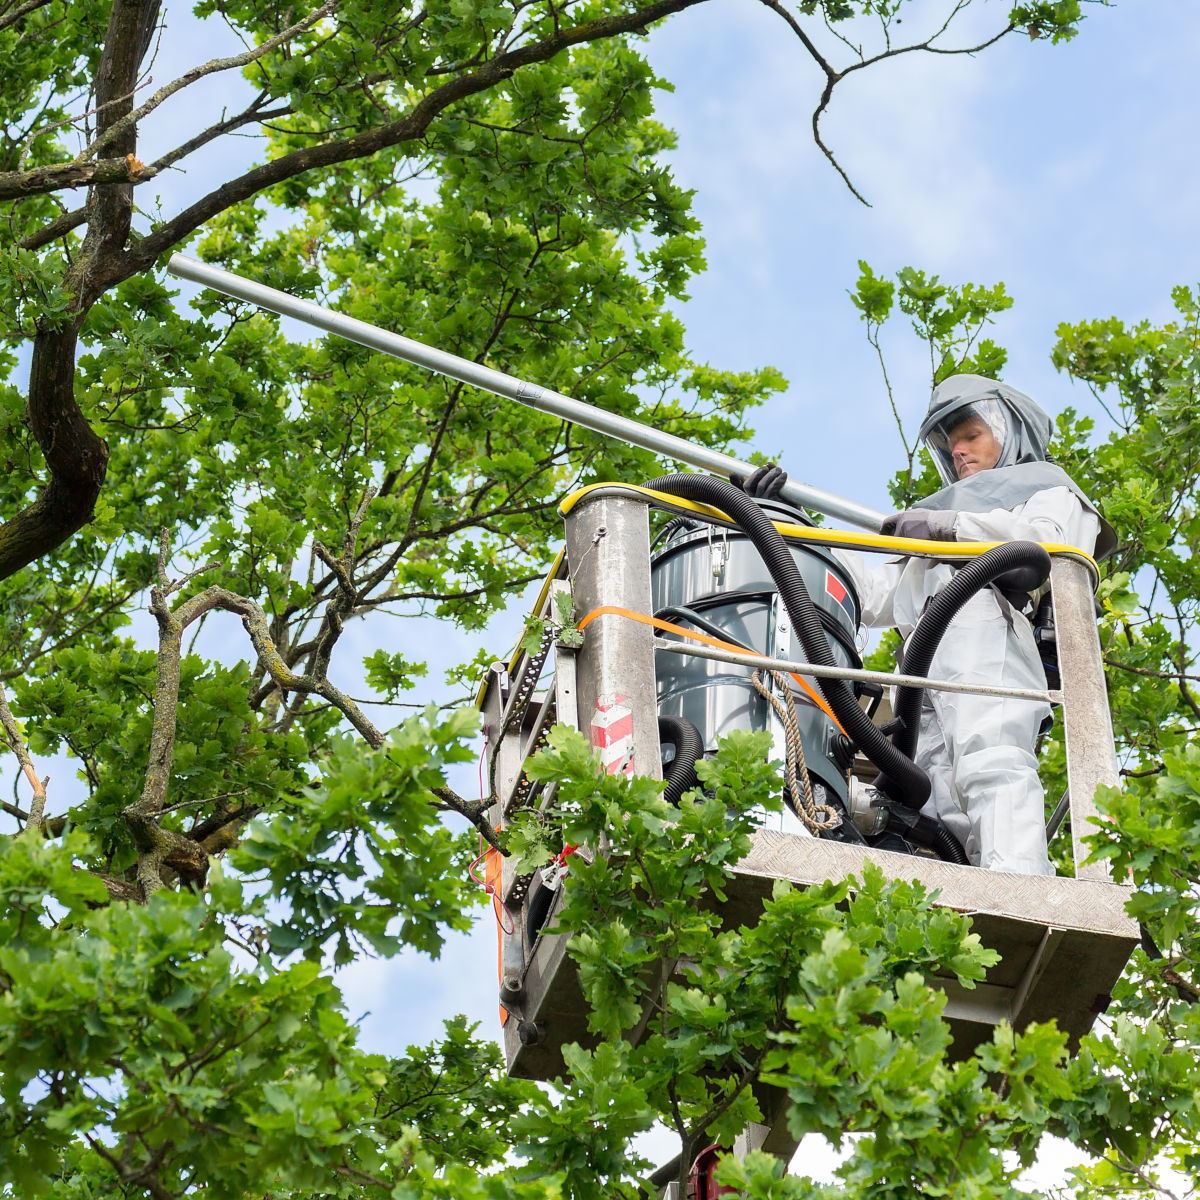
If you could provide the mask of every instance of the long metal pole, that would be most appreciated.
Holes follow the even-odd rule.
[[[430,370],[572,422],[591,430],[724,477],[749,474],[753,467],[734,458],[486,366],[336,312],[319,305],[176,253],[166,265],[171,274],[245,301]],[[878,530],[885,516],[881,512],[790,479],[780,493],[785,500],[871,530]]]
[[[888,686],[909,687],[1050,703],[1061,702],[1062,692],[1037,689],[1014,688],[988,684],[973,684],[886,672],[833,666],[829,667],[772,657],[738,653],[700,644],[659,640],[654,643],[654,650],[684,656],[696,657],[743,666],[815,677],[867,682],[872,681]]]

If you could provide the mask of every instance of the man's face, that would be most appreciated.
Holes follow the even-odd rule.
[[[981,471],[993,468],[998,461],[1003,447],[996,438],[988,424],[978,416],[970,416],[949,431],[948,445],[959,481]]]

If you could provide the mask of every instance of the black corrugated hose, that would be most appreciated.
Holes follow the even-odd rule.
[[[970,597],[983,588],[994,584],[1027,594],[1041,586],[1049,575],[1050,559],[1043,547],[1031,542],[1012,542],[991,549],[956,572],[951,580],[930,602],[904,648],[902,669],[905,674],[923,677],[927,674],[934,653],[950,622]],[[920,710],[924,689],[914,685],[897,688],[894,713],[897,729],[892,736],[893,744],[907,757],[916,757]],[[911,832],[935,849],[944,860],[965,864],[970,863],[960,843],[940,821]],[[905,804],[910,802],[897,785],[882,772],[871,785]]]
[[[1044,583],[1050,572],[1050,558],[1044,548],[1034,542],[1010,542],[993,548],[957,571],[947,585],[933,597],[906,644],[903,653],[903,674],[925,677],[933,656],[952,618],[976,592],[995,583],[1010,582],[1024,592],[1033,591]],[[909,757],[915,756],[921,702],[924,690],[916,685],[898,688],[893,711],[899,727],[892,740],[902,753]],[[873,785],[887,791],[878,778]]]
[[[820,621],[787,545],[757,504],[737,487],[715,477],[680,473],[653,480],[646,487],[718,506],[730,515],[759,551],[778,589],[810,662],[818,665],[835,666]],[[890,742],[861,709],[850,688],[842,680],[817,680],[819,687],[850,738],[881,771],[873,784],[888,797],[918,811],[929,797],[929,776],[914,763],[922,688],[912,686],[899,689],[896,708],[897,730]],[[957,572],[947,587],[935,597],[910,638],[904,654],[904,673],[923,677],[949,622],[973,593],[996,582],[1026,593],[1040,586],[1049,575],[1050,559],[1045,550],[1033,542],[1014,542],[995,547]],[[911,831],[936,850],[944,860],[966,865],[969,861],[959,841],[939,822],[922,818],[919,828]]]
[[[645,487],[718,507],[728,514],[756,547],[776,585],[810,663],[822,666],[836,666],[816,609],[812,603],[788,546],[758,504],[740,489],[720,478],[698,474],[678,473],[651,480]],[[930,782],[927,774],[893,745],[864,712],[847,683],[839,679],[817,679],[818,686],[849,737],[901,792],[896,798],[908,806],[919,809],[929,796]]]
[[[694,766],[704,752],[704,744],[700,732],[692,722],[682,717],[658,715],[659,740],[675,747],[675,757],[664,771],[665,788],[663,797],[672,805],[677,805],[685,792],[694,788],[699,780]]]
[[[940,820],[917,814],[917,825],[911,830],[915,839],[932,848],[942,860],[960,865],[972,865],[962,844],[957,838]]]

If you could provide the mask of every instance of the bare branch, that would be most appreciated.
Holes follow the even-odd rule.
[[[333,571],[338,581],[337,591],[326,607],[322,628],[317,635],[310,662],[311,675],[319,679],[325,679],[334,646],[343,629],[345,618],[353,612],[360,596],[353,578],[357,563],[357,538],[368,507],[378,493],[378,487],[370,486],[349,525],[344,540],[344,551],[341,559],[335,560],[320,542],[314,543],[314,554]]]
[[[139,108],[127,114],[96,138],[85,150],[82,157],[89,160],[127,131],[132,129],[171,96],[206,76],[245,66],[261,58],[329,15],[337,6],[340,0],[327,0],[322,6],[284,30],[275,37],[242,54],[209,61],[194,68],[158,90]]]
[[[87,217],[86,208],[79,208],[62,214],[16,244],[23,249],[38,249],[63,236],[84,223]]]
[[[282,104],[272,109],[262,107],[270,97],[265,91],[259,95],[239,114],[216,123],[160,157],[147,167],[146,176],[168,169],[198,149],[219,137],[252,123],[290,115],[294,110],[291,105]]]
[[[282,691],[320,695],[339,710],[373,747],[378,748],[385,740],[384,736],[365,715],[354,701],[326,679],[309,674],[297,674],[288,668],[270,635],[266,615],[256,602],[220,587],[212,586],[179,607],[174,616],[185,627],[205,612],[218,607],[239,614],[259,657],[260,665]]]
[[[26,134],[24,140],[26,148],[22,153],[19,161],[23,164],[27,157],[29,144],[35,139],[43,136],[57,129],[78,124],[80,122],[86,122],[87,118],[99,115],[101,109],[97,107],[37,128]],[[149,84],[152,80],[147,80],[145,84],[141,85],[126,97],[116,97],[107,103],[111,105],[131,98],[136,91]],[[86,153],[79,157],[84,161],[95,156]]]
[[[440,808],[458,813],[472,823],[487,843],[506,857],[512,853],[501,844],[497,830],[493,827],[488,814],[493,801],[491,797],[477,801],[467,801],[447,785],[432,788],[432,794],[438,799]]]
[[[162,868],[167,866],[191,880],[202,881],[207,868],[206,847],[159,824],[159,819],[166,810],[177,724],[183,633],[189,625],[217,607],[241,615],[262,666],[283,692],[320,695],[339,710],[375,749],[382,745],[385,737],[363,713],[359,706],[320,674],[299,675],[288,669],[270,636],[265,615],[256,602],[214,584],[172,610],[166,601],[183,583],[218,564],[209,564],[179,581],[170,581],[167,572],[170,547],[168,531],[162,530],[157,564],[159,584],[151,589],[150,610],[159,624],[159,653],[149,759],[141,795],[122,812],[139,851],[138,876],[144,898],[163,887]],[[357,523],[372,495],[368,495],[356,517]]]
[[[223,564],[221,560],[213,560],[175,580],[171,580],[166,572],[170,557],[170,531],[164,527],[160,531],[157,571],[161,590],[164,598],[174,594],[195,578],[221,567]]]
[[[959,0],[938,29],[923,41],[900,47],[892,47],[888,37],[886,49],[875,55],[863,56],[860,47],[850,47],[858,56],[858,60],[839,71],[824,57],[795,17],[779,0],[759,0],[768,8],[781,17],[801,42],[810,56],[825,76],[825,84],[811,120],[814,141],[855,197],[866,206],[871,206],[854,185],[829,146],[824,142],[820,128],[821,119],[829,105],[836,85],[853,72],[894,57],[919,51],[944,55],[971,55],[986,49],[1014,31],[1015,25],[1011,22],[996,34],[982,42],[969,47],[945,48],[933,44],[947,29],[964,5],[964,0]]]
[[[23,17],[38,9],[49,6],[50,0],[26,0],[14,9],[0,16],[0,31],[13,26]]]
[[[1158,679],[1175,681],[1186,680],[1194,682],[1200,682],[1200,676],[1176,671],[1162,671],[1134,666],[1111,657],[1105,656],[1105,665],[1114,667],[1134,674]]]
[[[10,708],[4,690],[0,686],[0,719],[9,747],[17,758],[23,773],[32,788],[33,796],[29,811],[25,816],[26,827],[40,832],[43,828],[46,797],[45,782],[40,780]]]

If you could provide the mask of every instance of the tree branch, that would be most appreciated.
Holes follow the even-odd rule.
[[[138,877],[144,899],[164,886],[161,869],[166,865],[190,880],[202,881],[207,869],[207,850],[195,840],[160,825],[158,819],[166,808],[178,715],[182,638],[187,627],[215,608],[240,614],[263,667],[282,691],[319,695],[339,710],[374,749],[386,740],[356,703],[319,674],[298,675],[287,668],[270,636],[265,614],[256,602],[214,584],[172,610],[167,603],[170,596],[197,575],[217,565],[213,563],[176,581],[168,580],[169,533],[161,531],[158,565],[159,582],[151,591],[150,610],[159,624],[159,654],[149,758],[141,795],[122,812],[139,851]],[[371,496],[367,496],[356,519],[359,523]],[[350,537],[357,534],[357,525],[352,524]]]
[[[1011,22],[995,35],[976,45],[951,49],[933,45],[934,41],[944,33],[962,7],[961,3],[956,5],[938,30],[922,41],[901,47],[892,47],[889,38],[886,49],[877,54],[866,57],[862,56],[860,48],[852,47],[859,56],[859,60],[840,70],[834,68],[822,54],[792,13],[777,0],[760,0],[764,5],[781,17],[801,42],[810,56],[825,76],[825,83],[818,103],[812,114],[811,125],[814,142],[843,180],[850,192],[865,206],[870,207],[869,203],[854,185],[829,146],[824,142],[820,128],[820,122],[831,100],[836,85],[853,72],[890,58],[919,51],[945,55],[975,54],[992,45],[1015,30],[1015,25]]]
[[[368,507],[378,493],[378,487],[371,486],[367,490],[345,534],[342,558],[336,560],[320,542],[314,542],[313,553],[333,571],[338,581],[337,591],[326,607],[322,628],[316,638],[310,665],[311,672],[318,678],[325,678],[334,646],[342,631],[345,617],[353,612],[358,600],[358,590],[353,579],[357,563],[357,538]]]
[[[63,213],[17,243],[20,248],[34,250],[38,249],[65,235],[86,221],[87,213],[85,208],[80,208]]]
[[[66,163],[51,164],[22,171],[0,172],[0,201],[19,199],[69,188],[110,184],[128,184],[143,178],[150,178],[153,173],[130,153],[125,156],[90,162],[77,159]]]
[[[89,521],[107,471],[108,447],[92,430],[74,397],[74,375],[77,329],[74,322],[40,328],[35,336],[30,373],[28,416],[30,428],[43,453],[50,479],[33,504],[0,526],[0,579],[5,579],[54,548]]]
[[[0,31],[12,27],[23,17],[36,10],[48,6],[51,0],[26,0],[11,11],[0,16]]]
[[[90,519],[106,473],[109,450],[89,425],[74,397],[74,372],[78,331],[89,307],[105,288],[130,231],[134,172],[136,141],[133,129],[125,131],[114,144],[126,177],[107,186],[92,186],[87,202],[88,230],[79,254],[64,279],[64,290],[72,296],[70,317],[39,321],[32,354],[28,408],[29,425],[45,457],[51,479],[34,503],[0,528],[0,580],[57,546]],[[130,111],[138,69],[157,19],[160,0],[114,0],[94,85],[101,134]]]
[[[0,685],[0,724],[3,728],[8,745],[17,758],[23,772],[32,789],[33,796],[29,811],[25,816],[26,827],[41,832],[44,826],[44,811],[46,799],[45,783],[39,779],[33,763],[7,701],[4,689]],[[12,810],[6,805],[7,812]]]
[[[161,867],[166,856],[168,832],[159,826],[156,819],[164,807],[169,786],[178,714],[182,637],[185,624],[167,607],[167,597],[181,585],[168,580],[166,570],[169,551],[168,530],[162,529],[160,536],[158,567],[159,584],[152,588],[149,608],[159,625],[159,651],[149,758],[140,799],[126,807],[123,814],[138,847],[138,877],[145,899],[162,887]]]
[[[523,67],[546,61],[572,46],[644,30],[650,24],[705,0],[657,0],[645,7],[616,16],[601,17],[561,31],[528,46],[499,55],[428,93],[403,117],[352,137],[296,150],[222,185],[177,215],[127,251],[118,271],[108,280],[108,286],[150,267],[159,255],[219,213],[269,187],[312,170],[362,158],[423,136],[434,119],[455,103],[495,87]]]
[[[83,153],[84,159],[91,159],[101,150],[126,133],[135,130],[137,124],[173,95],[206,76],[245,66],[259,59],[317,23],[336,8],[340,0],[327,0],[322,6],[262,44],[244,53],[220,59],[213,59],[194,68],[160,89],[136,110],[126,114],[93,140]]]
[[[95,176],[86,208],[88,232],[64,283],[73,298],[71,323],[51,329],[38,329],[30,378],[30,424],[47,459],[51,480],[32,506],[0,527],[0,580],[58,546],[90,520],[106,472],[107,446],[91,429],[75,401],[72,390],[77,332],[88,309],[109,287],[152,267],[158,256],[224,210],[276,184],[314,170],[365,157],[424,136],[433,120],[455,103],[493,88],[523,67],[547,61],[572,46],[644,30],[650,24],[704,0],[658,0],[645,6],[619,15],[602,17],[560,30],[538,42],[500,54],[429,92],[403,117],[357,135],[293,151],[223,184],[133,245],[127,246],[132,208],[131,160],[122,156],[125,178],[100,187]],[[158,0],[114,0],[95,88],[99,119],[98,139],[108,136],[121,156],[134,154],[136,124],[120,124],[132,111],[137,68],[158,11]],[[27,239],[40,245],[76,226],[75,214],[61,218]]]
[[[270,109],[262,108],[269,96],[263,92],[239,114],[216,123],[142,168],[133,181],[136,186],[145,183],[195,151],[217,138],[253,122],[289,115],[293,110],[289,104]],[[39,229],[28,235],[17,244],[23,249],[38,249],[63,236],[87,221],[87,208],[80,208],[62,214]]]
[[[156,23],[161,0],[113,0],[104,46],[96,72],[95,87],[98,137],[103,138],[132,110],[138,71]],[[131,229],[133,186],[131,181],[88,191],[88,229],[81,250],[67,277],[66,288],[75,295],[75,312],[83,314],[107,287],[105,280],[119,260]],[[130,126],[111,139],[112,148],[119,157],[134,160],[137,128]]]
[[[1195,682],[1200,682],[1200,676],[1176,671],[1164,671],[1134,666],[1112,657],[1105,656],[1105,665],[1138,675],[1163,680],[1178,681],[1185,680]]]
[[[509,856],[511,852],[503,846],[487,814],[492,804],[491,798],[474,801],[467,801],[447,785],[431,788],[433,794],[440,802],[439,806],[445,810],[455,812],[464,817],[474,825],[484,839],[504,856]]]

